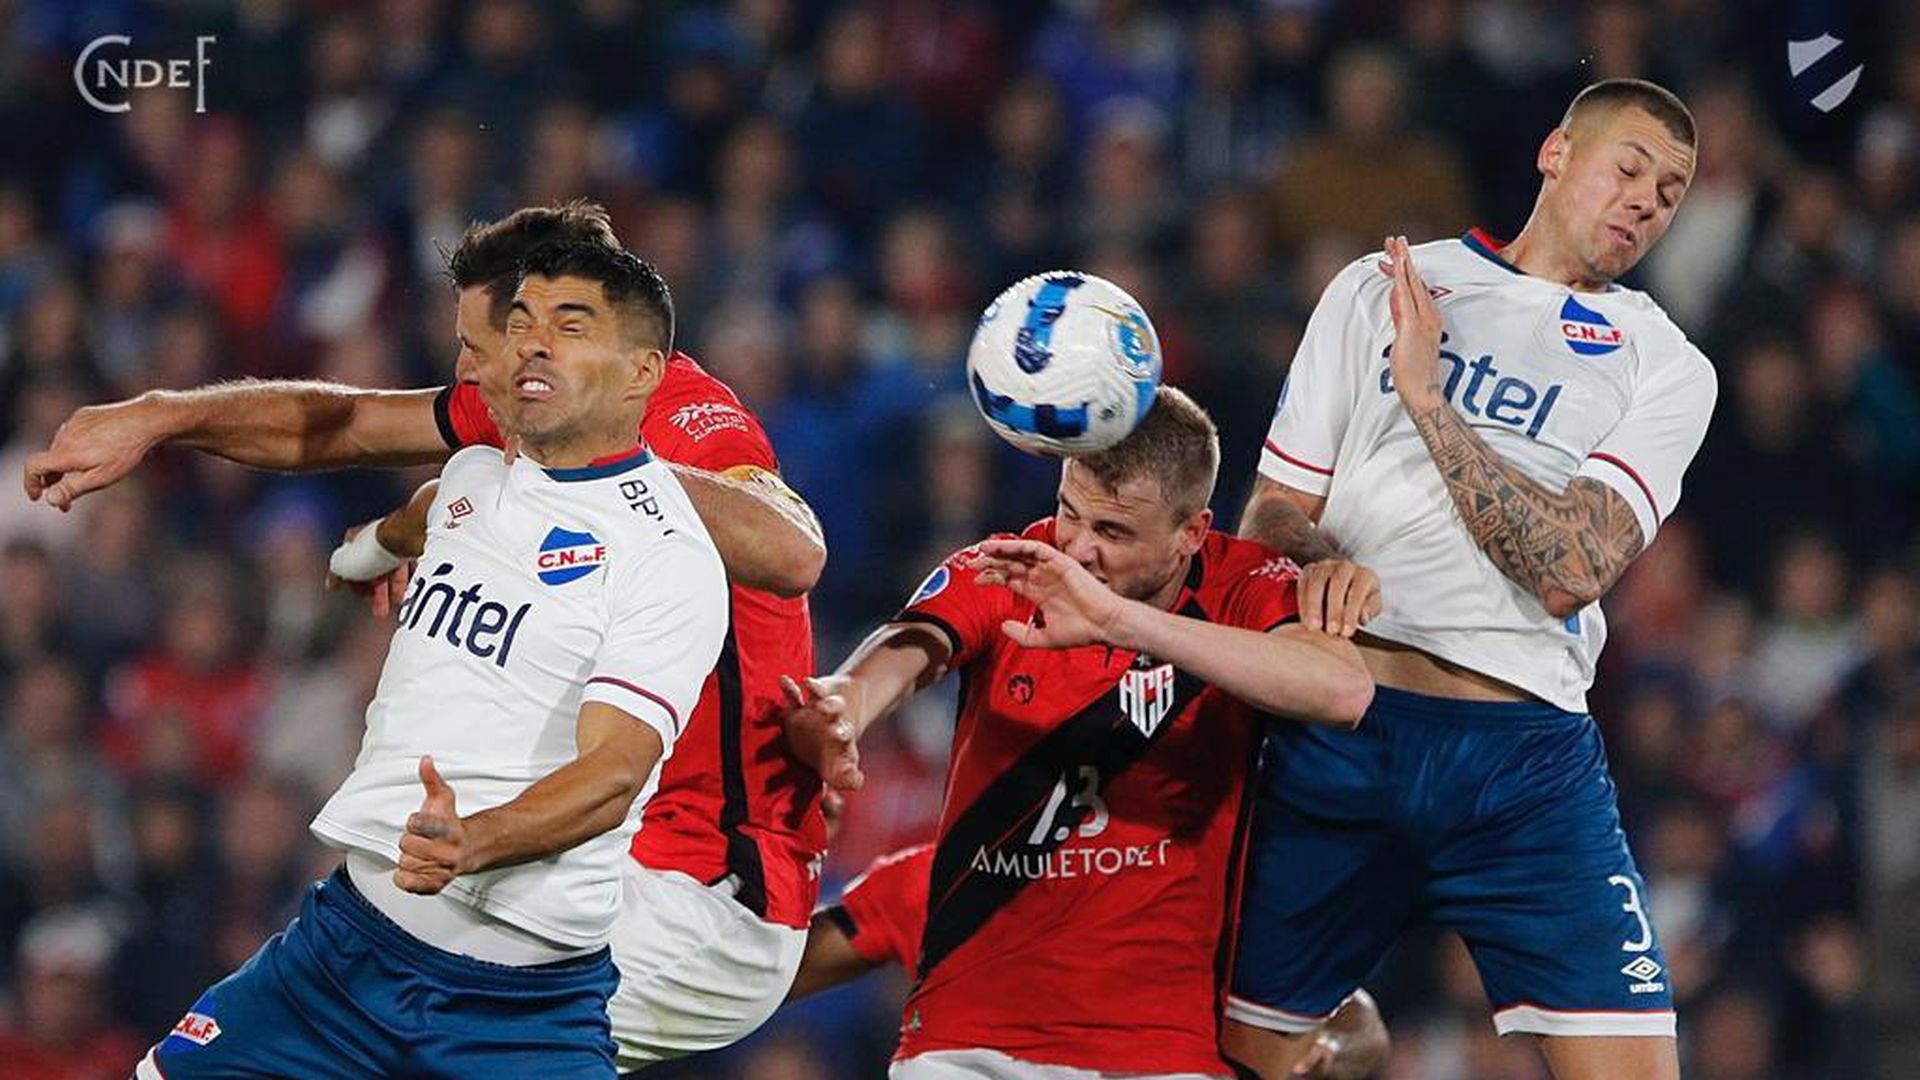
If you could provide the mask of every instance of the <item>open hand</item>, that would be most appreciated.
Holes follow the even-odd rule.
[[[978,563],[982,580],[1000,583],[1038,607],[1036,620],[1025,623],[1010,620],[1002,624],[1004,632],[1023,647],[1063,648],[1101,642],[1110,642],[1127,602],[1099,580],[1084,566],[1055,547],[1038,541],[997,539],[983,542]]]
[[[1309,628],[1344,638],[1352,638],[1356,631],[1382,610],[1379,578],[1374,571],[1344,558],[1320,559],[1302,568],[1297,584],[1301,624]]]
[[[1426,411],[1444,402],[1438,355],[1445,325],[1436,303],[1413,263],[1409,245],[1404,237],[1389,237],[1385,243],[1386,258],[1379,264],[1380,271],[1393,282],[1390,305],[1396,335],[1389,354],[1393,381],[1401,399],[1410,411]]]
[[[781,676],[781,685],[789,704],[786,720],[786,735],[789,747],[798,758],[816,771],[831,788],[844,791],[857,791],[864,783],[864,773],[859,769],[858,735],[850,712],[848,696],[857,686],[850,677],[841,674],[805,678],[802,684],[787,676]]]

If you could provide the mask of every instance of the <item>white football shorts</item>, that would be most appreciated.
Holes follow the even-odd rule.
[[[804,950],[807,931],[763,921],[733,898],[734,887],[726,881],[708,886],[681,872],[651,870],[629,858],[624,860],[622,905],[609,943],[621,980],[608,1005],[618,1067],[623,1073],[662,1061],[730,1045],[757,1029],[782,1003],[796,973]]]

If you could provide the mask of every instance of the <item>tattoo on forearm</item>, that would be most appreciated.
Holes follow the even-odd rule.
[[[1640,550],[1643,540],[1637,518],[1624,498],[1605,484],[1577,476],[1565,492],[1553,492],[1498,455],[1444,400],[1438,406],[1412,414],[1414,423],[1442,476],[1451,497],[1474,540],[1507,577],[1526,588],[1549,609],[1575,610],[1603,596]]]
[[[1250,506],[1240,531],[1242,536],[1256,540],[1276,550],[1301,565],[1339,556],[1339,552],[1301,509],[1284,498],[1264,498],[1255,500]]]

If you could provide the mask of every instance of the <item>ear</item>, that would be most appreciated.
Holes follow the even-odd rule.
[[[1548,134],[1537,153],[1536,166],[1541,175],[1549,180],[1557,180],[1565,170],[1572,148],[1571,137],[1566,127],[1556,127]]]
[[[1212,525],[1213,513],[1211,509],[1204,507],[1187,518],[1179,528],[1179,543],[1183,556],[1190,556],[1199,552],[1204,545],[1207,534]]]
[[[627,395],[629,399],[645,400],[651,396],[663,380],[666,363],[666,354],[659,347],[638,350],[633,354],[635,366],[632,379],[628,386]]]

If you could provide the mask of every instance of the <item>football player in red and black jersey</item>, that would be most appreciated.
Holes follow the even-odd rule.
[[[1180,391],[1164,386],[1138,429],[1112,449],[1064,463],[1056,517],[957,553],[935,569],[898,616],[867,639],[835,674],[790,684],[789,739],[835,787],[858,788],[857,738],[864,728],[952,667],[964,685],[939,829],[932,856],[916,984],[906,1005],[895,1078],[1053,1076],[1059,1068],[1136,1076],[1231,1076],[1216,1047],[1245,782],[1269,717],[1351,727],[1371,701],[1372,683],[1351,643],[1298,625],[1294,566],[1265,548],[1209,529],[1219,447],[1211,419]]]
[[[779,1005],[797,968],[818,889],[817,865],[825,846],[818,777],[786,751],[779,674],[812,667],[811,629],[804,595],[825,561],[819,528],[806,504],[779,479],[774,453],[758,421],[730,390],[683,353],[671,352],[664,377],[641,422],[641,439],[672,466],[725,560],[732,588],[731,628],[718,665],[662,774],[634,847],[613,948],[623,978],[609,1009],[623,1069],[729,1044],[755,1028]],[[61,508],[124,477],[156,445],[176,443],[265,469],[303,470],[440,461],[465,444],[500,444],[500,435],[470,379],[482,364],[512,362],[502,349],[506,316],[522,259],[540,243],[573,239],[619,246],[603,209],[579,203],[525,209],[467,232],[449,261],[457,298],[458,382],[443,388],[379,392],[319,382],[240,382],[181,392],[152,392],[127,401],[82,409],[61,428],[49,449],[28,459],[27,493]]]
[[[889,964],[902,965],[910,979],[917,977],[921,935],[924,928],[934,847],[923,843],[878,857],[846,887],[838,901],[814,912],[805,953],[787,1000],[791,1002],[846,984]],[[1366,990],[1356,990],[1321,1027],[1310,1050],[1294,1070],[1305,1080],[1355,1080],[1372,1075],[1385,1060],[1390,1040],[1375,1003]]]

